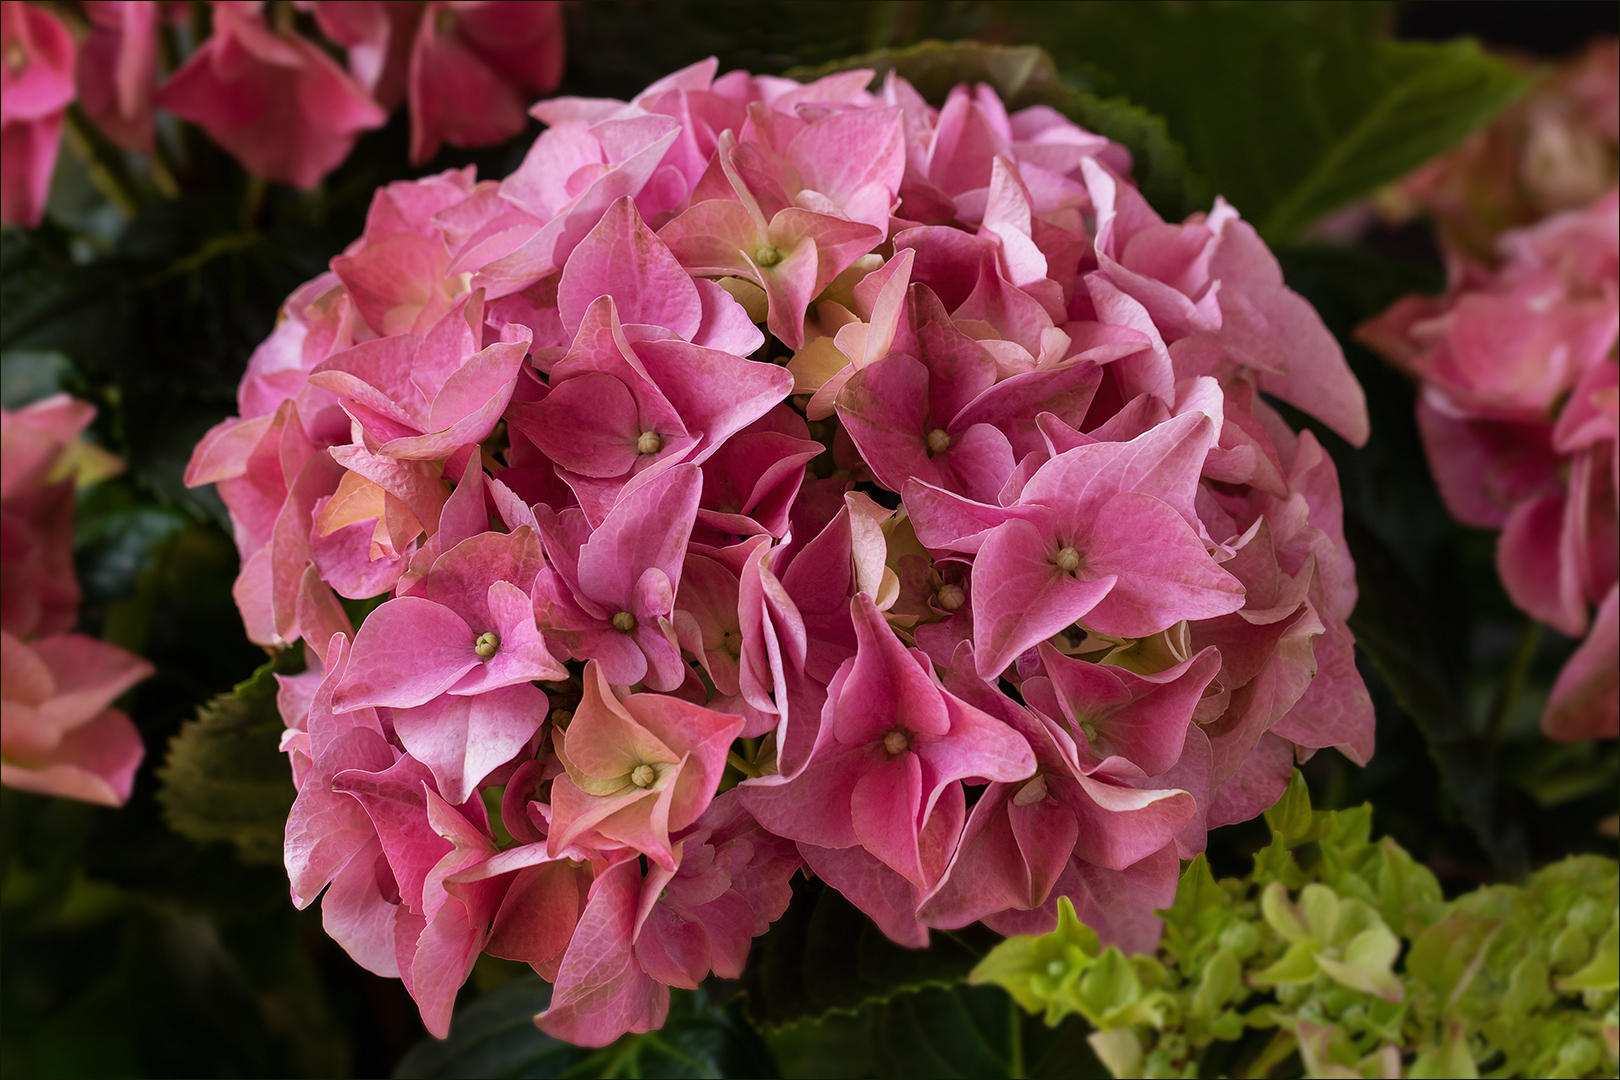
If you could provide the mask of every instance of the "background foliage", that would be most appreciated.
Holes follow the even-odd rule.
[[[84,493],[75,550],[86,597],[83,628],[150,657],[160,670],[128,702],[149,749],[131,804],[121,812],[0,791],[0,1067],[7,1076],[303,1075],[694,1076],[1100,1076],[1078,1017],[1049,1030],[996,987],[961,983],[993,941],[970,931],[940,936],[926,953],[893,947],[836,893],[800,879],[790,913],[756,945],[747,978],[680,997],[667,1028],[593,1053],[548,1041],[528,1021],[550,992],[521,966],[481,961],[447,1044],[426,1043],[404,989],[361,970],[287,899],[278,835],[293,790],[275,746],[278,724],[265,656],[245,641],[230,595],[236,556],[212,491],[186,491],[179,478],[196,437],[233,408],[245,358],[272,327],[280,300],[360,232],[372,189],[388,180],[475,161],[484,177],[510,172],[535,133],[478,154],[446,150],[423,171],[406,170],[406,123],[397,115],[309,196],[252,182],[203,142],[193,146],[181,198],[145,197],[127,217],[106,194],[107,160],[63,151],[45,227],[0,235],[0,360],[8,409],[65,388],[100,406],[94,437],[131,462],[128,473]],[[570,4],[567,93],[626,98],[663,73],[708,55],[761,73],[811,69],[886,49],[867,63],[901,66],[934,94],[959,77],[990,79],[1018,104],[1045,101],[1133,148],[1145,192],[1165,216],[1179,217],[1223,193],[1277,245],[1289,283],[1317,304],[1369,393],[1374,436],[1362,452],[1317,429],[1340,467],[1363,599],[1353,622],[1379,717],[1379,754],[1362,770],[1327,750],[1304,768],[1317,808],[1374,805],[1373,835],[1391,834],[1452,894],[1581,852],[1615,853],[1594,825],[1615,810],[1616,747],[1546,742],[1534,728],[1552,678],[1572,645],[1523,623],[1503,596],[1491,563],[1493,538],[1449,520],[1421,463],[1409,383],[1349,341],[1349,328],[1405,292],[1439,288],[1442,268],[1425,228],[1375,229],[1353,247],[1313,238],[1312,224],[1450,145],[1521,92],[1525,80],[1458,32],[1558,57],[1616,25],[1613,4],[804,2]],[[1209,859],[1217,876],[1243,874],[1269,834],[1256,822],[1213,834]],[[1052,65],[1026,54],[900,52],[930,38],[1043,45]]]

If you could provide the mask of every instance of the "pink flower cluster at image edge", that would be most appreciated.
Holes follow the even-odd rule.
[[[90,404],[59,394],[17,411],[0,410],[0,689],[0,783],[14,788],[113,806],[125,803],[145,750],[139,733],[126,714],[110,706],[115,699],[154,671],[151,664],[117,646],[69,631],[77,621],[81,595],[73,564],[75,478],[98,479],[121,467],[114,457],[76,440],[95,415]]]
[[[1581,643],[1558,676],[1542,719],[1544,733],[1560,740],[1620,735],[1620,584],[1620,531],[1617,527],[1617,483],[1620,479],[1620,368],[1615,347],[1620,331],[1620,194],[1612,190],[1591,204],[1500,235],[1497,244],[1503,262],[1493,271],[1451,252],[1449,288],[1444,297],[1406,297],[1357,331],[1362,340],[1422,381],[1417,416],[1429,463],[1447,507],[1463,524],[1499,530],[1497,569],[1510,598],[1522,611]]]
[[[136,0],[87,0],[81,6],[88,23],[80,44],[54,14],[19,0],[0,0],[0,220],[33,227],[42,220],[66,108],[77,98],[86,115],[116,144],[141,154],[154,150],[154,108],[198,125],[255,175],[308,190],[345,159],[361,132],[380,127],[403,98],[410,102],[412,162],[429,161],[444,142],[463,147],[500,143],[525,129],[527,102],[556,88],[564,60],[561,9],[555,2],[488,2],[484,0],[298,0],[292,7],[311,14],[324,39],[347,52],[348,71],[337,65],[318,42],[267,20],[264,0],[212,0],[212,34],[159,85],[160,24],[190,19],[189,5]]]
[[[292,297],[240,386],[240,411],[197,446],[187,479],[216,485],[231,510],[244,566],[235,591],[251,638],[271,648],[303,639],[311,670],[282,680],[285,744],[300,791],[285,834],[294,902],[322,900],[324,926],[366,968],[404,980],[432,1033],[445,1035],[455,995],[481,951],[528,963],[555,986],[541,1028],[592,1046],[662,1023],[672,988],[741,974],[751,941],[785,911],[795,871],[813,872],[906,946],[979,920],[1004,933],[1050,929],[1062,895],[1111,943],[1150,949],[1183,860],[1203,849],[1208,828],[1250,818],[1279,797],[1296,762],[1332,745],[1360,763],[1372,753],[1373,717],[1345,623],[1356,597],[1334,466],[1313,436],[1291,431],[1261,392],[1298,404],[1359,445],[1368,433],[1363,397],[1334,341],[1252,228],[1224,201],[1181,224],[1164,223],[1129,183],[1129,152],[1039,106],[1009,115],[992,90],[960,85],[936,111],[902,79],[849,71],[809,84],[717,71],[712,59],[659,81],[630,102],[557,98],[533,109],[549,127],[502,182],[455,171],[378,191],[362,238]],[[355,631],[340,600],[389,595]]]

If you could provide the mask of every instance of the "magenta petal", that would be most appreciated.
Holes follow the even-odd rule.
[[[422,911],[424,883],[430,871],[454,846],[434,830],[428,819],[426,792],[431,789],[432,775],[426,766],[407,754],[384,771],[347,769],[333,778],[334,791],[351,793],[364,807],[371,818],[398,885],[401,899],[415,911]]]
[[[399,903],[392,872],[379,842],[374,837],[337,872],[322,899],[322,924],[327,933],[361,966],[384,978],[400,978],[395,937],[396,917]]]
[[[290,812],[286,827],[284,858],[296,904],[306,907],[360,849],[375,842],[376,831],[366,811],[352,798],[331,788],[334,774],[351,768],[380,773],[394,764],[395,754],[378,732],[362,727],[346,731],[320,752]]]
[[[871,918],[890,939],[909,948],[927,947],[929,937],[927,927],[916,918],[918,896],[916,888],[906,879],[859,846],[836,849],[821,848],[801,842],[799,849],[810,869]]]
[[[850,806],[856,833],[865,849],[918,886],[926,885],[917,846],[922,797],[921,761],[914,753],[900,753],[885,761],[877,761],[859,777],[850,795]]]
[[[1263,733],[1238,770],[1212,793],[1207,822],[1210,829],[1252,819],[1275,804],[1287,788],[1296,761],[1292,744],[1268,731]]]
[[[1096,577],[1079,578],[1060,569],[1053,561],[1057,548],[1032,522],[1014,519],[989,534],[976,561],[972,596],[975,661],[981,677],[994,678],[1025,650],[1083,618],[1115,587],[1115,577],[1103,571]]]
[[[417,596],[394,598],[371,613],[357,635],[347,675],[337,694],[337,708],[350,709],[368,706],[410,707],[423,704],[446,690],[481,661],[473,651],[474,633],[463,619],[448,608]]]
[[[1566,741],[1576,739],[1613,738],[1620,733],[1620,695],[1615,658],[1620,637],[1620,585],[1611,588],[1598,610],[1587,638],[1580,644],[1559,673],[1541,721],[1542,730],[1551,738]]]
[[[579,552],[579,587],[586,596],[616,611],[629,611],[633,605],[636,585],[646,569],[659,568],[674,588],[679,586],[680,570],[701,493],[702,473],[695,465],[679,465],[624,495]]]
[[[549,1009],[537,1016],[535,1023],[549,1035],[583,1046],[605,1046],[626,1032],[645,1032],[662,1025],[669,1009],[669,990],[645,974],[632,953],[637,909],[642,884],[640,868],[633,858],[608,867],[592,884],[589,898],[560,967]]]
[[[1071,806],[1076,810],[1079,827],[1074,853],[1083,860],[1112,869],[1122,869],[1170,843],[1194,813],[1193,797],[1185,791],[1167,790],[1146,790],[1116,785],[1082,775],[1073,781]]]
[[[1096,757],[1119,754],[1138,766],[1149,777],[1169,770],[1180,757],[1189,722],[1203,692],[1220,668],[1220,654],[1212,647],[1160,674],[1145,676],[1121,668],[1071,659],[1043,643],[1039,651],[1065,716],[1073,725],[1084,726],[1097,734],[1086,736]]]
[[[635,399],[621,381],[606,373],[588,372],[560,381],[542,402],[528,407],[534,416],[520,427],[548,457],[570,471],[593,477],[616,477],[629,471],[640,453],[636,444],[643,431]]]
[[[1030,511],[1021,507],[1002,507],[978,502],[915,479],[907,479],[902,489],[903,501],[913,521],[919,540],[930,549],[976,554],[992,530],[1013,519],[1030,516]]]
[[[1167,504],[1148,495],[1130,492],[1111,498],[1100,510],[1085,553],[1088,574],[1110,575],[1116,579],[1114,588],[1087,617],[1087,624],[1108,635],[1141,638],[1164,629],[1179,621],[1212,618],[1238,610],[1244,603],[1244,586],[1214,562],[1186,520]]]
[[[690,341],[702,323],[703,305],[693,281],[662,241],[648,229],[628,197],[617,200],[568,258],[558,289],[558,306],[566,332],[571,336],[577,331],[587,306],[602,294],[614,297],[622,323],[661,326]]]
[[[860,844],[850,809],[849,794],[871,763],[867,754],[853,751],[813,759],[790,783],[772,785],[749,781],[739,787],[744,807],[770,832],[807,844],[830,848],[850,847]]]
[[[1586,631],[1587,619],[1584,600],[1565,574],[1560,549],[1566,513],[1566,498],[1562,493],[1525,501],[1513,510],[1498,540],[1496,562],[1504,587],[1517,607],[1570,637],[1582,637]]]
[[[491,771],[515,757],[538,729],[545,716],[547,695],[526,681],[466,697],[443,695],[415,708],[399,708],[394,711],[394,730],[407,751],[431,770],[446,801],[460,804]]]

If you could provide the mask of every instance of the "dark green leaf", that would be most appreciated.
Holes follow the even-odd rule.
[[[1108,1077],[1108,1073],[1096,1060],[1084,1038],[1091,1029],[1078,1017],[1071,1017],[1052,1030],[1017,1006],[1007,992],[995,986],[959,986],[949,989],[932,987],[896,996],[872,1008],[872,1044],[875,1075],[887,1077],[965,1078],[1022,1076],[1035,1077]]]
[[[239,858],[248,863],[279,863],[286,819],[296,793],[278,744],[284,725],[277,709],[275,674],[295,669],[299,652],[291,650],[264,665],[231,693],[220,695],[199,709],[197,720],[186,723],[170,743],[168,758],[158,774],[162,786],[158,794],[169,827],[199,843],[227,841],[235,845]]]
[[[1023,1012],[1000,987],[929,988],[895,997],[877,1008],[874,1019],[874,1048],[879,1075],[898,1077],[1004,1077],[1023,1072],[1014,1067],[1014,1042],[1021,1033]]]
[[[153,566],[155,549],[190,524],[192,518],[174,509],[156,505],[143,499],[128,478],[117,478],[85,492],[78,502],[75,524],[75,558],[77,575],[86,594],[96,601],[108,602],[125,598],[135,592],[139,576]]]
[[[1349,623],[1359,646],[1372,660],[1406,712],[1421,729],[1445,787],[1462,810],[1479,841],[1500,872],[1511,879],[1521,877],[1529,869],[1523,832],[1513,821],[1503,821],[1497,810],[1498,792],[1495,769],[1482,740],[1474,733],[1466,703],[1441,658],[1436,643],[1443,628],[1435,623],[1427,594],[1408,574],[1384,542],[1352,516],[1345,517],[1346,534],[1356,565],[1360,597]]]
[[[1000,938],[979,926],[955,932],[934,931],[930,948],[913,950],[895,944],[845,898],[819,881],[795,878],[793,899],[786,913],[755,945],[743,978],[751,1016],[772,1028],[806,1017],[815,1018],[835,1009],[853,1011],[870,1002],[887,999],[899,991],[927,986],[950,986],[963,981],[977,962]]]
[[[661,1029],[641,1035],[627,1035],[606,1047],[595,1049],[574,1046],[550,1037],[536,1027],[532,1018],[549,1005],[552,987],[533,975],[521,977],[482,995],[455,1014],[449,1039],[422,1041],[402,1059],[394,1075],[401,1078],[700,1077],[768,1077],[778,1075],[770,1051],[736,1010],[711,1005],[703,991],[673,993],[669,1019]]]
[[[71,376],[72,368],[70,360],[58,351],[17,349],[9,351],[0,356],[0,405],[7,409],[17,409],[42,399],[60,390]]]
[[[1101,94],[1121,93],[1167,120],[1169,134],[1185,146],[1191,166],[1272,240],[1286,239],[1322,215],[1393,180],[1454,144],[1518,95],[1524,82],[1512,68],[1465,40],[1440,44],[1390,41],[1380,36],[1389,9],[1383,4],[1335,2],[1304,4],[1243,3],[1191,4],[1156,1],[1012,4],[1017,38],[1042,41],[1066,72],[1072,67]]]
[[[1011,111],[1038,104],[1052,106],[1083,127],[1128,146],[1135,159],[1134,175],[1144,195],[1166,216],[1178,219],[1200,206],[1206,199],[1203,182],[1188,168],[1183,148],[1167,134],[1164,120],[1122,97],[1105,98],[1067,86],[1059,77],[1050,57],[1036,45],[1015,47],[969,42],[948,43],[932,41],[904,49],[886,49],[833,62],[814,69],[796,69],[788,73],[805,81],[836,71],[871,67],[879,78],[892,69],[909,80],[926,99],[938,106],[956,84],[983,82],[993,86]]]

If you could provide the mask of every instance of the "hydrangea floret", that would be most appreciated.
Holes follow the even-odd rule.
[[[1345,623],[1356,596],[1334,467],[1312,434],[1292,432],[1264,395],[1292,402],[1359,444],[1368,432],[1364,401],[1336,343],[1254,231],[1226,202],[1179,224],[1163,221],[1130,183],[1130,153],[1042,105],[1010,112],[989,85],[958,85],[936,109],[898,75],[845,70],[808,83],[731,71],[710,60],[671,74],[628,102],[561,98],[534,107],[547,126],[515,173],[499,181],[456,170],[378,190],[362,238],[290,298],[241,382],[240,411],[197,445],[187,480],[218,485],[243,562],[235,592],[250,638],[271,650],[303,642],[310,668],[284,680],[285,744],[300,791],[287,830],[287,864],[299,906],[321,900],[326,929],[364,966],[405,981],[432,1033],[445,1035],[456,990],[481,952],[527,962],[556,986],[543,1029],[590,1046],[661,1024],[674,988],[740,972],[751,940],[783,914],[795,871],[818,874],[903,945],[979,920],[1004,933],[1050,930],[1068,903],[1107,945],[1152,949],[1180,870],[1216,825],[1250,819],[1284,792],[1294,763],[1329,745],[1365,762],[1374,724]],[[343,601],[379,599],[357,630]]]

